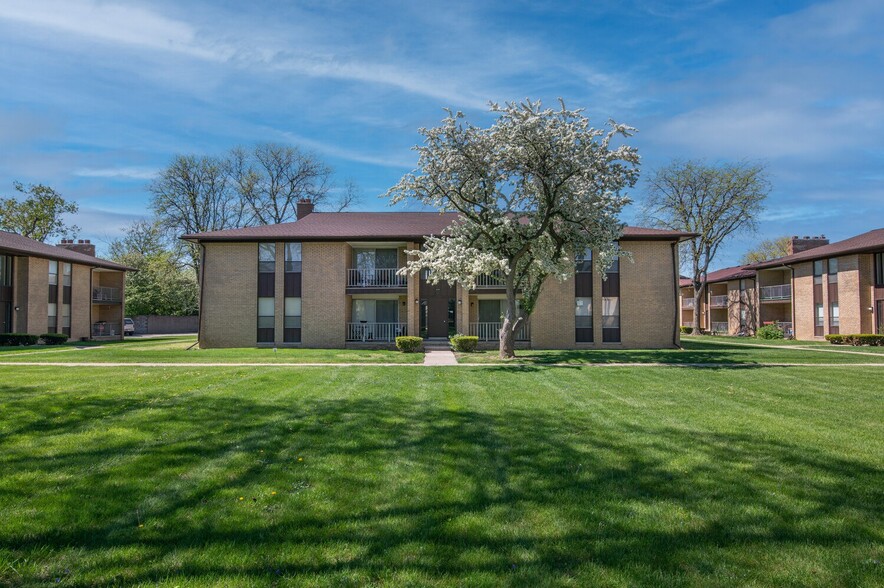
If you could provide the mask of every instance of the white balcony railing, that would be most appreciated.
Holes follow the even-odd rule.
[[[119,323],[116,323],[104,321],[98,321],[92,325],[92,337],[102,337],[121,336],[122,331]]]
[[[356,342],[394,342],[397,336],[403,336],[407,335],[407,328],[405,323],[392,323],[352,322],[347,324],[347,341]]]
[[[499,274],[499,272],[494,272],[491,274],[482,274],[477,277],[476,284],[476,289],[485,288],[505,288],[505,283],[503,279]]]
[[[710,297],[710,306],[719,308],[723,307],[727,307],[728,303],[728,295],[716,295]]]
[[[693,298],[682,298],[682,308],[689,309],[693,309],[695,306],[695,299]]]
[[[728,333],[728,322],[711,322],[711,330],[716,333]]]
[[[480,341],[499,341],[499,334],[502,324],[499,322],[475,322],[470,324],[469,329],[469,335],[478,337]],[[530,329],[528,323],[523,323],[516,333],[515,341],[530,341]]]
[[[347,269],[347,287],[360,288],[405,288],[407,285],[407,276],[396,274],[399,270],[395,268],[367,269],[351,269]]]
[[[92,298],[93,302],[121,302],[120,290],[119,288],[107,287],[93,287]]]
[[[791,284],[784,284],[782,285],[762,286],[760,289],[760,296],[761,300],[787,300],[791,299]]]

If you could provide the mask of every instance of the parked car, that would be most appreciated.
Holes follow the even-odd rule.
[[[129,318],[124,318],[123,325],[123,332],[124,336],[127,335],[135,335],[135,324],[133,319]]]

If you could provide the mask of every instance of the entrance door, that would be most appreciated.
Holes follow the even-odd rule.
[[[448,337],[451,329],[455,327],[453,312],[450,311],[454,305],[453,296],[455,289],[446,282],[434,284],[427,283],[425,273],[421,272],[420,288],[421,302],[425,315],[425,325],[421,325],[426,329],[426,337],[434,338],[439,337]]]

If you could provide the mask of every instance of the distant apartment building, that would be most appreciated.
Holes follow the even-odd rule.
[[[761,263],[719,270],[708,275],[706,292],[699,310],[693,309],[691,280],[681,280],[682,324],[710,332],[726,334],[752,333],[757,326],[776,323],[787,333],[800,340],[811,340],[828,334],[865,333],[884,333],[884,229],[878,229],[832,244],[824,237],[793,237],[790,255]],[[751,306],[754,325],[742,314]]]
[[[426,273],[401,275],[409,250],[418,249],[428,235],[441,235],[457,215],[428,212],[312,212],[312,204],[301,202],[296,222],[187,235],[182,238],[199,244],[202,256],[200,343],[201,347],[291,346],[336,348],[391,345],[399,334],[439,338],[458,332],[477,336],[485,345],[497,342],[505,301],[505,289],[497,275],[482,276],[473,290],[460,284],[432,283]],[[620,240],[621,248],[630,252],[633,261],[613,264],[604,277],[594,270],[591,251],[579,256],[572,279],[562,282],[551,278],[545,285],[531,317],[517,335],[517,345],[539,348],[628,347],[673,347],[678,345],[678,242],[692,236],[683,232],[627,227]]]
[[[122,339],[123,312],[125,297],[125,274],[130,268],[95,257],[95,246],[88,241],[63,240],[57,247],[5,231],[0,231],[0,332],[7,333],[13,332],[40,335],[46,333],[65,333],[72,339]]]

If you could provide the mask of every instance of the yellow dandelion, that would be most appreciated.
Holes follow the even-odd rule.
[[[300,462],[303,461],[303,457],[298,457],[298,461]]]
[[[143,528],[144,525],[143,524],[139,524],[138,526],[139,528]]]
[[[277,493],[276,491],[272,491],[271,493],[272,495],[276,495]]]
[[[242,497],[239,497],[240,502],[241,501],[244,500],[244,497],[240,496]]]

